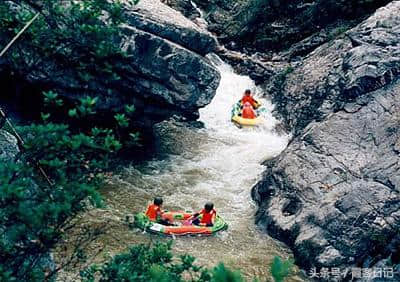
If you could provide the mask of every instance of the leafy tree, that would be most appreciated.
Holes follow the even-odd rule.
[[[97,189],[103,183],[103,174],[110,166],[111,162],[123,145],[116,135],[119,124],[112,128],[102,128],[94,127],[89,130],[78,128],[71,130],[69,125],[51,122],[52,114],[48,113],[42,113],[43,124],[32,124],[28,126],[19,127],[18,130],[23,138],[22,150],[17,160],[0,163],[0,275],[18,281],[41,281],[50,277],[56,273],[58,269],[45,268],[40,263],[50,250],[62,237],[65,230],[69,228],[75,215],[92,205],[100,206],[101,202]],[[75,108],[70,109],[67,113],[75,112],[79,118],[95,115],[96,98],[86,97],[81,99]],[[64,103],[55,92],[45,92],[44,102],[52,109],[57,111],[56,106],[61,107]],[[78,259],[83,256],[79,247],[73,255]],[[129,145],[133,144],[133,140],[128,140]],[[131,113],[135,107],[130,106]],[[129,134],[137,137],[136,133]],[[124,113],[119,116],[125,117]]]
[[[5,60],[13,71],[23,70],[24,74],[35,71],[42,70],[42,77],[56,76],[52,68],[52,62],[56,60],[58,64],[66,69],[72,69],[77,80],[87,84],[95,76],[101,76],[104,82],[111,82],[119,80],[119,76],[113,71],[111,61],[118,57],[125,55],[119,46],[118,41],[120,37],[120,24],[126,20],[123,7],[129,3],[136,4],[139,0],[129,0],[125,1],[119,0],[110,1],[106,0],[87,0],[83,1],[65,0],[61,1],[47,0],[8,0],[0,2],[0,28],[2,32],[0,39],[0,45],[5,46],[35,13],[39,12],[41,15],[10,50]]]
[[[54,274],[51,269],[44,269],[41,260],[62,237],[64,230],[69,228],[74,215],[93,204],[97,206],[101,204],[100,197],[96,190],[101,183],[103,178],[102,173],[103,167],[107,165],[106,155],[113,153],[114,148],[106,147],[105,138],[96,138],[83,134],[72,134],[67,125],[47,124],[34,124],[18,129],[25,140],[22,151],[16,160],[5,161],[0,164],[0,268],[3,276],[8,276],[16,281],[42,281],[50,275]],[[49,179],[42,177],[41,171],[47,172]],[[36,165],[40,165],[40,171]]]
[[[4,161],[0,163],[0,281],[42,281],[51,279],[59,269],[51,260],[48,253],[62,238],[65,231],[72,227],[72,222],[76,214],[93,205],[98,206],[102,204],[97,189],[103,182],[103,173],[110,165],[113,158],[123,145],[121,140],[126,136],[130,145],[138,141],[138,134],[130,132],[126,123],[134,110],[134,106],[127,106],[115,128],[99,128],[91,125],[71,127],[69,124],[77,125],[72,121],[95,116],[97,97],[83,97],[72,104],[67,104],[55,91],[46,91],[43,100],[46,111],[41,114],[42,122],[17,128],[24,140],[16,160]],[[2,32],[0,39],[0,45],[4,46],[36,12],[40,12],[41,16],[9,51],[4,58],[10,68],[17,71],[23,69],[28,72],[38,70],[40,65],[56,60],[64,67],[72,69],[79,79],[87,82],[95,75],[103,75],[105,80],[113,81],[118,79],[108,62],[117,56],[125,56],[114,42],[119,36],[119,24],[124,21],[122,1],[93,0],[81,1],[66,0],[62,1],[46,0],[8,0],[0,2],[0,28]],[[77,259],[84,259],[84,254],[79,247],[73,255]],[[54,75],[51,71],[42,76]]]

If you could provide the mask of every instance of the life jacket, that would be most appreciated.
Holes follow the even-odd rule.
[[[210,212],[208,212],[204,209],[202,209],[200,213],[201,215],[202,213],[202,217],[200,223],[211,224],[213,223],[212,220],[213,217],[216,216],[216,212],[213,208]]]
[[[256,114],[254,110],[250,106],[248,107],[244,107],[242,111],[242,117],[248,119],[252,119],[256,118]]]
[[[150,204],[152,205],[149,205],[146,212],[146,216],[152,221],[156,221],[158,216],[161,212],[161,208],[158,206],[154,204]]]
[[[252,106],[254,108],[258,107],[257,106],[257,101],[251,96],[245,96],[247,95],[243,96],[241,100],[241,104],[243,105],[247,102],[249,102]]]

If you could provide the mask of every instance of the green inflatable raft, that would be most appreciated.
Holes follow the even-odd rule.
[[[228,225],[221,217],[217,215],[215,219],[214,225],[210,227],[185,224],[188,219],[193,215],[187,212],[166,212],[162,214],[163,219],[167,219],[171,222],[175,222],[176,226],[169,226],[154,222],[150,221],[147,216],[143,213],[139,213],[134,216],[134,223],[136,227],[149,232],[164,235],[172,235],[176,236],[187,235],[211,235],[223,230],[227,229]]]

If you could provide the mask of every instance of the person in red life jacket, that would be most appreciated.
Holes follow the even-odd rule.
[[[216,211],[214,208],[214,204],[210,202],[207,202],[204,207],[199,213],[195,213],[193,216],[194,220],[193,219],[192,224],[197,225],[210,227],[214,225],[214,223],[216,215]],[[200,220],[199,216],[202,215],[201,219]]]
[[[256,114],[253,108],[249,102],[246,102],[243,107],[242,114],[241,113],[242,118],[250,119],[254,119],[256,118]]]
[[[163,213],[162,209],[163,199],[159,197],[155,197],[152,205],[151,203],[147,208],[145,215],[152,221],[165,225],[174,225],[167,220],[162,218],[162,213]]]
[[[243,96],[241,100],[241,104],[243,105],[247,102],[251,104],[253,108],[257,108],[258,107],[258,103],[251,95],[251,91],[248,89],[246,89]]]

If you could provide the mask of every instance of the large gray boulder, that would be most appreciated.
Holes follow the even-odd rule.
[[[257,222],[277,238],[286,242],[292,247],[301,265],[305,267],[336,267],[362,263],[370,256],[377,257],[387,255],[394,251],[383,248],[392,240],[396,239],[400,225],[400,164],[398,143],[400,142],[400,100],[397,93],[400,89],[400,82],[375,92],[372,101],[355,112],[340,111],[321,122],[314,122],[276,159],[269,162],[262,181],[253,189],[253,196],[261,204],[257,216]]]
[[[216,39],[210,35],[207,31],[201,28],[185,17],[180,13],[158,1],[142,0],[132,9],[128,9],[127,12],[129,15],[129,24],[137,28],[173,42],[186,48],[202,55],[212,52],[216,49],[217,45]]]
[[[252,196],[260,205],[257,215],[258,224],[276,238],[285,242],[293,249],[298,264],[307,269],[356,266],[365,268],[378,267],[386,260],[394,264],[399,264],[400,192],[400,97],[400,82],[398,78],[400,63],[400,1],[394,1],[386,7],[379,9],[375,14],[347,33],[345,37],[317,49],[291,71],[286,73],[286,81],[274,98],[280,102],[278,109],[286,119],[287,125],[294,130],[296,135],[285,151],[278,157],[266,163],[267,168],[261,181],[253,188]]]
[[[178,12],[158,1],[146,0],[141,0],[138,5],[125,5],[123,9],[127,19],[120,27],[120,34],[118,38],[113,38],[111,42],[123,50],[127,56],[117,56],[107,63],[115,78],[109,79],[102,72],[103,65],[91,69],[90,78],[84,78],[77,68],[56,60],[58,56],[34,58],[38,55],[23,47],[23,38],[19,43],[27,65],[31,64],[37,59],[40,63],[31,68],[24,68],[23,65],[10,70],[38,89],[50,89],[72,100],[76,100],[87,95],[94,96],[99,96],[99,109],[105,113],[119,111],[127,104],[134,104],[136,108],[136,115],[134,119],[139,126],[148,127],[175,114],[195,118],[198,114],[198,108],[204,107],[212,100],[219,82],[220,76],[218,72],[204,55],[214,50],[217,45],[216,40],[206,31],[201,29]]]

